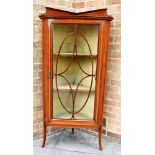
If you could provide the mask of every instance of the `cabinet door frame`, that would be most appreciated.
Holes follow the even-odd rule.
[[[107,58],[108,36],[106,35],[110,33],[106,32],[109,31],[109,22],[104,20],[105,21],[101,20],[75,19],[44,19],[43,22],[43,29],[44,33],[43,38],[43,100],[44,114],[44,118],[45,122],[58,126],[65,126],[67,122],[79,126],[83,124],[90,126],[95,126],[102,123],[103,111],[103,106],[105,87],[105,81]],[[53,47],[52,42],[53,44],[52,38],[53,40],[52,31],[53,29],[51,28],[52,24],[90,24],[90,25],[94,24],[99,25],[99,29],[98,36],[99,37],[98,42],[98,51],[97,55],[96,82],[95,94],[94,113],[94,120],[90,121],[83,121],[75,120],[75,121],[55,119],[52,118],[53,92],[53,72],[52,59]]]

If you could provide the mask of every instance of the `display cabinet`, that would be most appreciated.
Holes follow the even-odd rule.
[[[102,9],[98,10],[79,13],[74,13],[46,7],[46,13],[40,15],[42,22],[42,64],[43,100],[44,134],[42,147],[44,147],[46,139],[46,126],[66,128],[71,128],[74,134],[74,128],[94,128],[98,129],[99,137],[99,147],[102,151],[102,146],[101,142],[102,132],[103,112],[104,104],[105,87],[108,43],[111,17],[106,13],[106,9]]]

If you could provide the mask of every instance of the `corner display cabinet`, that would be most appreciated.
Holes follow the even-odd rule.
[[[104,101],[105,87],[107,56],[109,34],[110,26],[110,22],[113,18],[107,14],[106,9],[102,9],[98,10],[79,13],[74,13],[46,7],[46,13],[40,15],[42,22],[42,66],[43,72],[42,76],[43,80],[43,106],[44,128],[44,134],[42,147],[44,147],[46,140],[46,130],[47,126],[65,128],[71,128],[74,134],[74,128],[94,128],[98,129],[99,148],[102,150],[102,144],[101,144]]]

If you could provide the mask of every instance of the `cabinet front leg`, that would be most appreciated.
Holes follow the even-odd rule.
[[[102,126],[98,128],[98,135],[99,137],[98,136],[99,144],[99,148],[102,152]]]
[[[45,145],[46,139],[46,125],[44,123],[43,130],[43,138],[42,147],[46,146]]]

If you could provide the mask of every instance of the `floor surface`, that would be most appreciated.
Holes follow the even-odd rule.
[[[79,131],[80,130],[75,130],[75,133],[73,134],[72,135],[71,130],[67,130],[57,134],[50,136],[47,137],[46,144],[44,148],[41,148],[42,139],[36,140],[34,142],[34,151],[33,149],[34,155],[120,155],[121,153],[121,144],[119,144],[115,142],[109,140],[103,139],[103,151],[100,151],[98,148],[98,137],[94,135]]]

